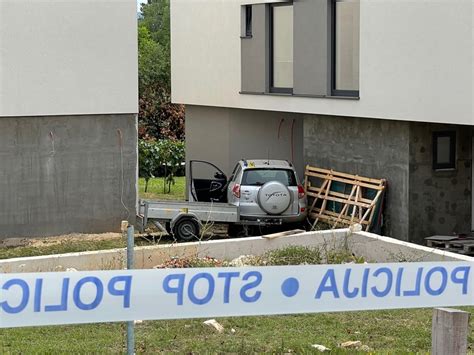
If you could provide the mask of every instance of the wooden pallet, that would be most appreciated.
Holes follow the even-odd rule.
[[[349,226],[353,224],[361,224],[366,231],[369,230],[374,218],[375,211],[382,200],[386,185],[386,181],[382,179],[375,179],[314,167],[307,165],[305,172],[305,190],[310,200],[308,211],[308,215],[314,220],[313,227],[320,221],[328,223],[332,228]],[[344,192],[338,191],[334,185],[344,186]],[[333,210],[328,206],[332,206]]]
[[[433,236],[425,238],[426,243],[428,247],[440,248],[445,249],[445,248],[449,248],[449,242],[459,239],[457,236],[441,236],[435,235],[437,236]]]
[[[439,249],[466,255],[474,255],[474,238],[460,238],[457,236],[434,236],[425,238],[426,243],[428,247],[438,248]]]

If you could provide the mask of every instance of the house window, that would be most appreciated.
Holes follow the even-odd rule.
[[[338,96],[359,96],[359,12],[359,0],[333,0],[332,13],[332,88],[332,94]]]
[[[455,163],[456,157],[456,131],[448,131],[444,132],[433,132],[433,170],[451,169],[455,169],[456,165]]]
[[[252,35],[252,5],[246,5],[245,8],[245,36],[247,37],[251,37]]]
[[[271,68],[270,72],[271,76],[271,92],[292,93],[293,83],[293,4],[275,4],[271,6],[271,19],[270,23],[271,33]]]

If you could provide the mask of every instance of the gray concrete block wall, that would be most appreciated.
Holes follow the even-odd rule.
[[[472,152],[471,145],[473,134],[473,128],[465,126],[415,123],[410,124],[410,224],[409,228],[412,242],[423,243],[425,237],[436,235],[451,235],[455,233],[469,233],[471,229],[471,198]],[[433,152],[432,143],[432,135],[434,131],[446,131],[451,130],[456,131],[457,152],[456,169],[449,171],[435,171],[432,167]]]
[[[120,230],[120,221],[127,218],[133,223],[135,217],[137,172],[137,122],[135,114],[122,114],[118,115],[27,117],[0,117],[0,238],[16,237],[46,236],[77,232],[92,233],[115,231]],[[120,143],[118,129],[123,137],[123,144]]]
[[[386,199],[387,205],[385,216],[383,234],[405,241],[409,240],[409,206],[408,202],[409,184],[409,123],[405,122],[346,117],[305,115],[304,122],[304,159],[307,164],[329,169],[376,178],[382,178],[388,180],[388,187]]]

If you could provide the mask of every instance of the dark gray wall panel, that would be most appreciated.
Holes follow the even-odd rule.
[[[268,7],[264,4],[253,5],[252,24],[252,38],[241,38],[241,90],[244,92],[249,92],[262,93],[267,91],[268,85],[268,52],[269,48],[268,31]]]
[[[80,232],[91,233],[120,231],[120,221],[128,218],[132,223],[135,219],[136,209],[137,138],[136,115],[118,115],[30,117],[0,118],[0,238],[15,237],[46,236]],[[122,133],[123,141],[120,144],[118,130]]]
[[[436,235],[451,235],[455,233],[469,233],[471,229],[471,174],[472,155],[471,144],[473,133],[472,128],[466,126],[418,123],[411,123],[410,132],[410,232],[411,240],[418,243],[423,243],[425,237]],[[453,130],[457,135],[456,170],[436,171],[432,169],[432,135],[434,131],[446,131]]]
[[[305,115],[304,124],[304,149],[305,163],[319,167],[369,177],[386,179],[388,183],[383,234],[395,238],[408,241],[410,236],[408,228],[409,218],[409,123],[405,122],[347,117]]]
[[[328,0],[299,0],[294,2],[294,94],[309,95],[326,95],[328,86],[328,60],[329,56],[328,39]]]

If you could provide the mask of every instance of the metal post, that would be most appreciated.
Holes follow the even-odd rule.
[[[130,224],[127,229],[127,269],[133,269],[134,259],[134,227]],[[127,324],[127,355],[133,355],[135,346],[134,329],[134,321],[128,321]]]

